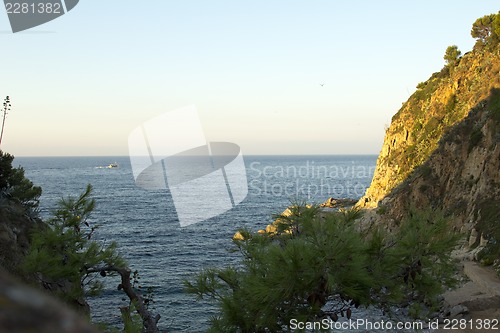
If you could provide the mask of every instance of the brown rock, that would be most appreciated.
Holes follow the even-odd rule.
[[[69,309],[67,305],[63,304],[57,300],[37,290],[23,284],[17,281],[5,272],[0,270],[0,332],[19,333],[24,332],[51,333],[97,333],[99,331],[90,325],[88,321],[78,315]]]

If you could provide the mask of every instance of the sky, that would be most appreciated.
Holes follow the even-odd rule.
[[[23,32],[12,33],[6,12],[0,11],[1,62],[0,97],[10,96],[12,108],[6,119],[4,134],[0,148],[16,156],[128,156],[128,136],[134,129],[153,117],[191,105],[197,108],[205,136],[208,141],[224,141],[239,144],[244,155],[277,154],[379,154],[385,131],[393,116],[419,83],[444,66],[443,56],[447,46],[456,44],[463,53],[472,49],[474,42],[470,35],[471,26],[477,17],[500,11],[500,3],[495,0],[468,1],[446,0],[399,1],[269,0],[240,1],[148,0],[139,1],[105,0],[95,1],[81,0],[76,7],[61,17]]]

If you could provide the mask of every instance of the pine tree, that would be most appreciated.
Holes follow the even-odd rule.
[[[50,290],[64,300],[78,308],[85,300],[86,295],[99,293],[102,289],[102,282],[96,277],[100,276],[104,277],[117,274],[122,278],[118,289],[123,291],[130,300],[130,306],[122,308],[122,317],[129,319],[131,311],[135,310],[141,317],[144,327],[144,332],[152,333],[158,332],[157,323],[160,319],[159,314],[154,318],[147,308],[146,301],[134,286],[132,282],[131,271],[117,250],[117,245],[114,241],[107,245],[102,242],[95,241],[91,238],[99,226],[92,224],[90,217],[95,205],[95,200],[91,198],[92,187],[88,185],[85,191],[78,198],[70,197],[62,199],[59,203],[59,207],[54,213],[54,217],[33,233],[31,247],[24,263],[24,268],[28,273],[36,275],[44,287]]]
[[[494,46],[500,42],[500,12],[497,14],[489,14],[477,19],[473,24],[471,31],[471,36],[477,40],[474,48],[490,47]]]
[[[362,230],[355,220],[360,214],[354,210],[331,214],[320,213],[316,207],[293,206],[291,215],[279,217],[276,224],[278,232],[273,234],[262,234],[241,230],[239,239],[234,241],[243,258],[239,266],[204,270],[191,281],[185,281],[186,291],[195,295],[198,299],[207,298],[219,305],[219,315],[211,320],[211,332],[283,332],[289,330],[292,318],[301,321],[315,321],[328,317],[334,321],[343,315],[348,317],[355,316],[356,307],[375,304],[386,309],[404,303],[426,306],[434,305],[443,285],[450,282],[451,268],[450,250],[456,245],[456,237],[447,232],[448,221],[436,213],[414,213],[401,222],[400,231],[394,234],[389,234],[380,228]],[[416,316],[425,314],[414,311]]]
[[[456,45],[451,45],[453,46],[448,46],[448,47],[445,52],[444,59],[445,60],[447,65],[454,65],[457,61],[459,58],[461,54],[461,52]]]

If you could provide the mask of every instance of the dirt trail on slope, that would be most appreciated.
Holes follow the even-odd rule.
[[[452,308],[460,309],[460,306],[464,306],[468,309],[468,313],[463,314],[459,314],[454,318],[459,319],[465,319],[468,329],[448,329],[440,328],[437,332],[442,333],[446,332],[451,333],[481,333],[485,332],[489,333],[500,332],[500,280],[492,269],[481,266],[475,262],[463,261],[464,273],[469,277],[470,281],[466,283],[458,289],[444,293],[445,302]],[[496,320],[496,326],[485,329],[477,329],[481,324],[484,325],[488,322],[485,320]]]

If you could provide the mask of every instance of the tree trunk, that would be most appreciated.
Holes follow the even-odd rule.
[[[121,277],[121,287],[130,300],[133,305],[134,305],[137,312],[141,317],[143,321],[144,331],[142,332],[149,333],[159,333],[159,328],[158,330],[157,324],[160,318],[159,314],[154,317],[152,315],[147,308],[141,295],[135,291],[130,281],[131,270],[129,268],[125,268],[110,266],[100,268],[96,268],[87,270],[87,273],[99,272],[103,271],[110,272],[117,272]]]

